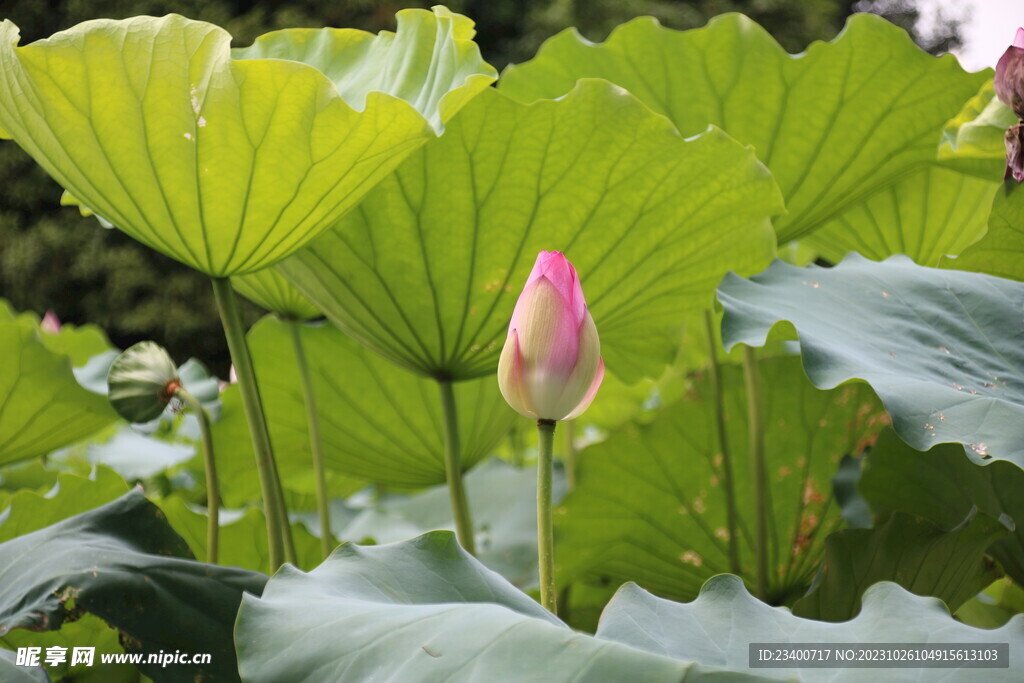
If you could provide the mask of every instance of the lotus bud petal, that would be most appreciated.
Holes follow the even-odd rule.
[[[1003,103],[1012,108],[1020,119],[1024,119],[1024,28],[1019,28],[1016,34],[1014,42],[1004,53],[997,63],[994,81],[994,88],[999,98]]]
[[[498,380],[502,394],[511,407],[526,417],[547,420],[563,420],[576,418],[590,405],[603,379],[604,368],[597,329],[587,307],[575,269],[562,253],[541,251],[514,309],[506,342],[499,361]]]
[[[43,317],[40,324],[40,327],[43,332],[50,334],[56,334],[60,332],[62,324],[60,320],[54,311],[48,310]]]
[[[113,362],[108,373],[108,398],[115,411],[122,417],[132,423],[143,423],[159,418],[181,384],[176,367],[166,350],[153,342],[145,341],[136,344],[121,353]]]

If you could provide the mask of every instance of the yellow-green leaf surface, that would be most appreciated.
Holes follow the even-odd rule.
[[[59,350],[52,350],[32,317],[22,316],[14,320],[0,314],[0,374],[0,465],[44,454],[90,435],[114,421],[116,417],[105,397],[88,391],[76,381],[72,366],[72,358]],[[62,343],[74,349],[83,342],[90,345],[96,340],[86,327],[81,335],[70,329],[60,342],[52,341],[59,348]]]
[[[267,268],[250,274],[232,278],[232,285],[237,293],[269,311],[289,319],[298,320],[309,320],[323,315],[315,305],[288,281],[275,268]]]
[[[983,238],[971,246],[956,258],[943,261],[943,267],[979,272],[1024,282],[1024,190],[1010,178],[997,190],[988,219],[988,231]]]
[[[268,36],[262,46],[277,46],[274,59],[232,59],[231,36],[220,27],[176,16],[89,21],[30,45],[17,47],[19,29],[8,20],[0,24],[0,126],[84,206],[147,245],[214,277],[252,272],[284,258],[335,221],[406,156],[434,135],[442,120],[494,78],[468,37],[467,20],[440,8],[434,12],[412,10],[399,14],[399,33],[377,36],[349,30],[322,31],[318,42],[330,49],[329,57],[353,72],[386,72],[390,80],[350,82],[342,95],[329,77],[280,45],[281,35]],[[383,85],[390,91],[365,90]]]
[[[412,156],[337,225],[278,268],[339,327],[380,354],[421,374],[466,379],[494,373],[515,301],[540,249],[565,251],[579,272],[609,370],[629,380],[656,374],[674,358],[684,313],[708,306],[716,283],[729,270],[755,272],[764,267],[776,250],[769,218],[783,210],[776,185],[751,152],[715,128],[685,140],[673,126],[620,88],[603,80],[585,80],[563,99],[522,105],[493,90],[483,92],[450,121],[446,133]]]
[[[415,376],[371,352],[329,324],[300,326],[300,334],[312,377],[326,462],[331,472],[391,486],[420,487],[445,483],[442,419],[438,387],[434,381]],[[288,323],[266,316],[248,335],[271,433],[285,487],[293,477],[308,475],[313,463],[309,452],[307,416]],[[486,456],[506,433],[516,414],[503,401],[493,376],[455,386],[462,448],[461,465],[467,470]],[[223,418],[214,426],[215,446],[219,458],[241,465],[242,471],[221,474],[222,481],[236,476],[255,480],[243,416],[232,401],[225,400]],[[237,481],[224,485],[236,488]]]
[[[992,200],[998,186],[998,182],[931,165],[884,188],[836,217],[807,238],[807,244],[828,260],[837,263],[854,250],[869,259],[881,261],[895,254],[905,254],[921,265],[935,267],[948,255],[957,255],[985,235]]]
[[[958,115],[950,120],[944,127],[938,157],[946,166],[995,181],[1002,176],[1005,166],[1006,156],[1004,136],[1007,129],[1019,121],[1011,108],[999,101],[995,94],[992,80],[988,80],[981,88],[977,95],[969,100]]]
[[[637,19],[618,28],[601,44],[590,43],[570,28],[546,42],[532,61],[507,69],[500,82],[501,91],[522,101],[561,96],[581,77],[604,77],[626,88],[654,109],[670,117],[684,135],[694,135],[714,123],[741,142],[752,145],[778,181],[789,212],[774,222],[781,243],[812,231],[918,167],[934,162],[940,129],[978,89],[987,74],[966,74],[951,55],[936,59],[917,48],[902,29],[871,15],[853,15],[840,35],[831,43],[814,43],[801,55],[788,55],[766,31],[743,15],[731,14],[713,19],[705,28],[682,32],[666,29],[650,18]]]

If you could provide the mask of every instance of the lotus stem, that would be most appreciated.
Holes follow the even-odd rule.
[[[246,340],[244,326],[232,286],[228,278],[211,278],[214,292],[228,345],[237,376],[255,455],[263,502],[267,528],[270,572],[276,571],[285,561],[285,547],[292,545],[284,540],[291,535],[268,429],[253,365]]]
[[[207,496],[207,512],[208,518],[206,552],[206,561],[211,564],[218,564],[219,551],[219,517],[220,493],[214,453],[211,424],[209,415],[199,400],[179,384],[175,391],[175,396],[185,404],[196,416],[200,424],[201,444],[205,468]]]
[[[458,539],[463,548],[472,555],[476,554],[473,524],[468,500],[464,485],[460,461],[461,455],[456,402],[451,380],[438,380],[444,421],[445,464],[448,490]]]
[[[729,566],[732,573],[739,575],[741,571],[739,552],[739,540],[737,528],[737,513],[732,463],[725,420],[725,413],[721,366],[719,364],[713,314],[711,310],[705,310],[705,323],[710,363],[710,376],[719,447],[722,457],[723,482],[726,499]]]
[[[747,398],[748,430],[751,457],[753,468],[755,499],[756,532],[755,543],[757,592],[762,601],[767,599],[769,582],[768,553],[768,486],[765,454],[764,416],[759,373],[754,349],[749,346],[744,346],[743,364]]]
[[[567,486],[569,492],[575,491],[577,482],[577,452],[575,446],[575,421],[565,421],[563,430],[565,447],[564,458]]]
[[[538,423],[539,448],[538,453],[537,506],[538,540],[538,562],[541,605],[552,613],[557,615],[557,595],[554,576],[554,553],[552,507],[553,448],[555,421],[540,419]]]
[[[329,504],[329,496],[315,393],[301,336],[301,322],[290,320],[285,323],[290,330],[301,385],[303,390],[312,459],[315,479],[317,510],[319,519],[321,536],[321,554],[325,560],[333,550]]]

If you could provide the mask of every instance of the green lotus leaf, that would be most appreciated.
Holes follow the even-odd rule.
[[[750,643],[773,643],[772,648],[799,643],[913,643],[917,644],[970,643],[982,647],[1009,642],[1011,667],[978,669],[978,676],[987,681],[1014,681],[1020,677],[1015,663],[1024,634],[1024,617],[1016,617],[1001,628],[992,630],[974,628],[955,621],[940,600],[912,595],[894,583],[884,582],[870,587],[863,596],[863,607],[853,620],[834,624],[797,617],[786,608],[768,606],[749,595],[741,581],[734,576],[721,576],[708,580],[697,599],[685,605],[654,597],[631,583],[622,587],[605,609],[596,637],[621,642],[654,654],[771,676],[775,680],[796,680],[814,683],[840,680],[868,683],[881,680],[878,668],[750,668]],[[886,668],[882,680],[908,683],[937,677],[927,668]],[[968,678],[969,673],[948,671],[947,678]]]
[[[452,532],[438,531],[401,543],[372,547],[346,544],[308,575],[285,566],[267,585],[262,597],[246,596],[239,611],[235,633],[240,675],[247,682],[350,680],[541,680],[556,683],[575,681],[747,681],[768,680],[745,671],[723,672],[688,661],[675,660],[576,632],[459,547]]]
[[[957,257],[943,262],[943,267],[980,272],[1024,282],[1024,190],[1011,180],[1006,183],[996,192],[988,222],[988,233]]]
[[[828,389],[856,377],[872,385],[891,415],[896,432],[914,448],[924,451],[941,442],[959,442],[977,463],[990,458],[1007,459],[1024,468],[1024,348],[1020,343],[1024,330],[1021,308],[1024,284],[980,274],[920,267],[901,255],[876,264],[853,253],[835,268],[798,268],[779,262],[749,280],[730,274],[720,286],[718,296],[725,309],[722,334],[728,349],[739,342],[754,346],[762,345],[777,321],[789,321],[799,334],[804,367],[815,386]]]
[[[960,448],[952,444],[941,444],[924,453],[911,449],[888,428],[882,434],[867,458],[859,489],[876,515],[884,517],[898,510],[925,518],[944,528],[953,528],[974,508],[994,518],[1010,516],[1016,527],[1011,535],[992,544],[987,552],[998,561],[1006,573],[1020,584],[1024,586],[1024,501],[1018,493],[1024,486],[1024,471],[1009,462],[995,462],[982,466],[965,459]]]
[[[938,132],[990,74],[966,74],[951,55],[935,59],[915,46],[905,31],[880,18],[863,14],[851,16],[843,32],[832,43],[813,43],[801,55],[788,55],[765,30],[743,15],[729,14],[712,19],[705,28],[680,32],[664,28],[651,18],[640,18],[618,27],[603,44],[590,43],[571,28],[546,41],[532,61],[506,69],[498,85],[501,91],[521,101],[561,96],[581,77],[602,77],[618,84],[673,121],[684,135],[695,135],[713,123],[744,144],[752,145],[779,183],[789,212],[774,221],[780,244],[807,234],[919,167],[935,162]]]
[[[497,79],[497,72],[481,59],[479,49],[473,41],[476,32],[472,20],[439,5],[433,7],[433,16],[425,10],[409,9],[397,12],[397,33],[385,31],[376,36],[366,32],[342,29],[288,29],[276,31],[258,37],[251,47],[233,49],[232,56],[236,59],[282,59],[298,61],[314,67],[330,79],[343,99],[356,110],[363,110],[369,93],[384,92],[412,104],[440,135],[446,122],[471,99]]]
[[[466,20],[441,8],[433,12],[411,10],[400,15],[399,33],[374,37],[357,31],[323,31],[315,42],[354,74],[385,73],[389,78],[352,80],[343,94],[322,71],[294,59],[232,58],[229,34],[216,26],[175,16],[90,21],[26,46],[17,47],[19,29],[7,20],[0,27],[0,126],[84,206],[145,244],[211,276],[222,277],[256,271],[286,257],[329,226],[413,150],[436,135],[435,126],[494,78],[467,35]],[[275,46],[280,37],[269,36],[262,45]]]
[[[556,553],[561,583],[580,580],[614,585],[631,580],[664,597],[687,600],[695,598],[704,582],[714,575],[729,571],[727,512],[722,452],[718,441],[711,388],[705,373],[681,399],[663,408],[649,424],[631,423],[611,434],[607,440],[582,450],[578,455],[577,486],[556,513]],[[771,490],[771,511],[768,521],[771,600],[780,602],[805,593],[817,569],[826,535],[844,523],[831,494],[831,480],[844,453],[859,453],[885,418],[880,406],[867,386],[848,385],[826,393],[815,389],[802,374],[798,357],[763,359],[758,364],[764,391],[766,460]],[[740,565],[745,574],[753,577],[755,560],[752,548],[757,519],[748,446],[746,400],[742,368],[731,365],[722,368],[728,441],[736,492]]]
[[[1006,164],[1005,133],[1008,128],[1018,122],[1016,115],[996,97],[992,80],[985,82],[976,96],[967,101],[960,113],[949,121],[943,129],[938,158],[947,166],[991,180],[996,180],[1002,176]]]
[[[303,321],[323,316],[318,308],[274,268],[268,268],[250,274],[232,278],[232,284],[236,292],[258,305],[287,319]]]
[[[114,421],[116,416],[104,397],[88,391],[76,381],[70,356],[48,349],[44,336],[35,324],[26,324],[26,319],[5,320],[0,315],[0,356],[8,360],[0,364],[0,465],[41,455],[89,436]],[[74,331],[68,331],[67,335],[76,336]]]
[[[256,572],[199,563],[192,559],[186,544],[167,523],[161,511],[136,489],[108,504],[0,544],[0,571],[6,578],[0,586],[0,636],[14,629],[57,630],[79,612],[93,613],[128,636],[123,641],[127,652],[185,651],[211,653],[209,664],[166,666],[139,664],[140,670],[155,681],[193,681],[199,679],[237,680],[231,628],[243,592],[260,593],[267,578]],[[74,599],[74,612],[66,603]]]
[[[565,251],[580,274],[587,301],[599,329],[606,366],[630,381],[658,371],[675,357],[682,314],[707,306],[715,282],[730,268],[751,273],[764,266],[775,250],[769,218],[783,209],[771,176],[749,151],[715,128],[689,140],[622,89],[600,80],[586,80],[561,100],[522,105],[490,89],[473,100],[449,124],[446,133],[410,158],[337,225],[278,268],[337,325],[364,344],[402,366],[430,376],[464,380],[494,373],[517,295],[541,249]]]
[[[313,380],[326,465],[333,472],[357,479],[401,487],[420,487],[445,483],[442,418],[437,383],[404,371],[352,340],[330,324],[302,325],[299,331]],[[306,477],[311,469],[304,395],[296,379],[298,373],[289,323],[267,316],[253,327],[248,336],[273,441],[286,487],[293,476]],[[462,447],[461,465],[467,470],[490,453],[516,417],[501,397],[493,376],[455,386]],[[223,418],[213,426],[218,463],[226,462],[221,474],[226,498],[241,503],[229,490],[255,481],[244,418],[233,399],[226,397]]]
[[[929,166],[888,185],[861,202],[844,211],[807,237],[806,243],[820,255],[833,262],[838,262],[850,252],[857,252],[871,260],[882,260],[896,254],[905,254],[921,265],[937,267],[946,256],[959,254],[982,237],[986,233],[991,204],[999,184],[996,180],[980,178],[937,166]]]
[[[825,553],[821,572],[810,592],[793,605],[793,613],[801,617],[836,622],[851,619],[860,612],[862,594],[869,587],[881,581],[891,581],[918,595],[940,598],[953,612],[999,577],[1000,573],[984,555],[989,545],[1007,536],[1009,529],[1000,520],[973,510],[952,529],[944,529],[925,519],[898,511],[872,529],[847,529],[831,534],[825,543]]]

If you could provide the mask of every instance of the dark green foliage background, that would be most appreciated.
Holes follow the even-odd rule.
[[[62,320],[79,323],[92,322],[104,328],[122,349],[141,339],[158,339],[180,363],[191,355],[205,359],[219,376],[227,375],[228,356],[206,278],[148,249],[118,231],[100,229],[96,222],[58,205],[61,189],[13,143],[0,143],[0,297],[8,299],[18,310],[55,311]],[[843,1],[831,0],[449,0],[450,8],[474,18],[479,32],[477,38],[486,59],[500,69],[509,63],[529,59],[543,40],[567,26],[576,26],[591,40],[602,40],[614,26],[638,15],[654,15],[666,26],[683,29],[700,26],[717,13],[742,11],[769,30],[788,51],[801,51],[811,40],[832,39],[852,11],[874,11],[905,27],[913,27],[917,12],[908,0]],[[224,26],[242,46],[267,31],[290,26],[340,26],[370,30],[393,29],[394,13],[403,7],[428,6],[435,2],[358,0],[293,0],[288,2],[228,0],[0,0],[0,18],[10,19],[21,28],[23,45],[85,20],[98,17],[121,18],[141,14],[160,15],[172,12]],[[929,50],[944,50],[957,43],[956,24],[941,24],[939,34],[917,41]],[[256,307],[248,306],[245,311],[251,323],[259,316]]]

